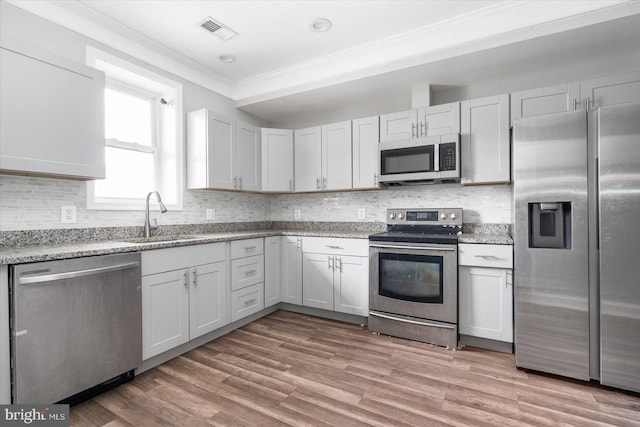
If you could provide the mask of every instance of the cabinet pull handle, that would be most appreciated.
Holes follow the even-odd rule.
[[[247,306],[251,305],[256,303],[257,300],[254,298],[249,300],[248,300],[244,302],[244,305]]]
[[[297,244],[297,249],[300,250],[301,250],[301,245],[302,241],[300,237],[298,237],[297,239],[296,246]]]
[[[238,185],[239,189],[242,189],[242,180],[243,180],[242,176],[238,178]]]
[[[342,271],[342,262],[341,257],[337,257],[335,258],[336,262],[336,267],[341,273]]]
[[[376,173],[374,173],[374,186],[377,186],[378,184],[378,174]]]
[[[423,136],[426,134],[426,129],[425,123],[421,122],[420,123],[420,135]]]
[[[247,276],[257,273],[257,270],[253,269],[253,270],[246,271],[245,274]]]
[[[330,270],[334,270],[334,260],[332,256],[328,256],[328,269]]]
[[[233,180],[233,187],[236,188],[237,188],[237,177],[234,177]]]
[[[326,189],[327,187],[327,178],[325,177],[324,176],[322,180],[323,182],[323,189]]]
[[[573,103],[573,110],[577,110],[577,98],[574,98]]]
[[[326,245],[327,248],[334,249],[344,249],[343,247],[336,245]]]
[[[320,178],[317,178],[316,182],[316,186],[317,190],[320,190]]]
[[[252,251],[256,249],[258,247],[254,246],[248,246],[250,247],[245,247],[245,251]]]
[[[193,270],[193,282],[192,282],[194,286],[197,286],[197,270],[195,267]]]
[[[492,255],[473,255],[476,257],[485,259],[490,260],[498,260],[503,259]]]
[[[188,285],[188,273],[186,270],[184,273],[184,286],[187,287]]]
[[[412,123],[411,132],[411,137],[414,138],[416,137],[417,125],[416,123]]]

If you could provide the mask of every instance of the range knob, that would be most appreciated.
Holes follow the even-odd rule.
[[[441,219],[443,220],[447,219],[447,214],[445,213],[441,213],[440,216]]]
[[[389,219],[394,220],[396,216],[395,213],[391,212],[393,213],[389,213]]]
[[[455,213],[451,213],[449,216],[450,219],[455,220],[457,218],[457,214]]]
[[[398,219],[400,220],[404,219],[404,214],[402,213],[398,213]]]

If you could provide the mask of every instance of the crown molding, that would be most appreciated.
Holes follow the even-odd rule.
[[[478,10],[411,31],[273,71],[237,81],[229,80],[202,64],[115,21],[75,0],[65,1],[35,0],[1,0],[138,59],[232,99],[239,108],[255,103],[420,65],[529,39],[539,37],[640,13],[640,0],[626,0],[556,1],[552,9],[547,3],[533,0],[503,1]]]

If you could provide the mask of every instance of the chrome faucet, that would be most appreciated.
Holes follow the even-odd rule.
[[[144,234],[145,238],[149,238],[151,235],[151,230],[157,229],[157,220],[155,221],[156,225],[152,226],[150,223],[149,211],[149,207],[150,195],[155,194],[158,203],[160,207],[160,212],[163,213],[167,212],[167,208],[162,202],[160,194],[156,191],[152,191],[147,194],[146,199],[145,221],[145,225]]]

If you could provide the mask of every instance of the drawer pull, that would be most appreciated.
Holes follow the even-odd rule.
[[[473,255],[476,257],[485,259],[490,260],[497,260],[504,259],[491,255]]]
[[[248,300],[244,302],[245,307],[246,306],[249,306],[255,304],[257,300],[254,298],[249,300]]]
[[[248,246],[250,247],[245,247],[245,251],[252,251],[256,249],[258,247],[254,246]]]
[[[246,271],[245,274],[247,276],[252,275],[257,273],[257,270],[253,269],[253,270]]]
[[[327,248],[334,249],[344,249],[343,247],[336,245],[326,245]]]

